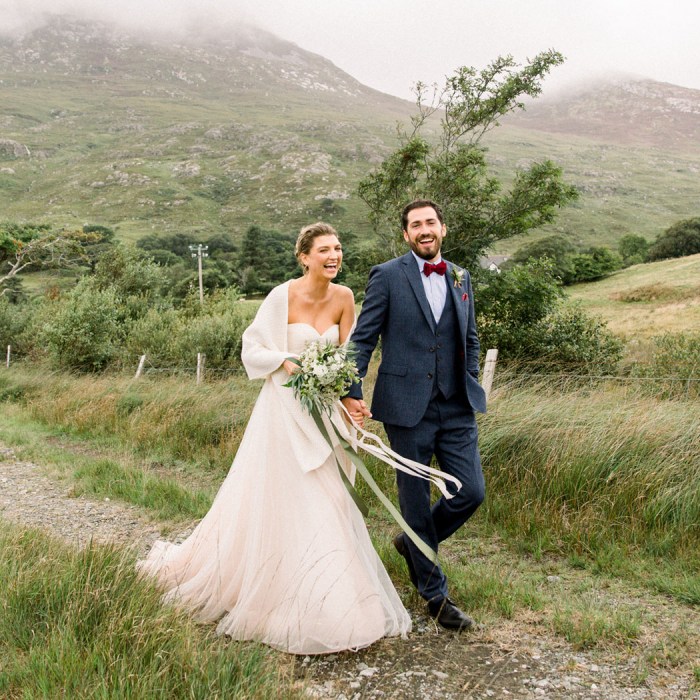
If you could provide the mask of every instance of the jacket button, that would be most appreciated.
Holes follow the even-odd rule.
[[[433,374],[432,373],[428,373],[428,375],[427,375],[429,379],[432,379],[433,378]]]
[[[436,348],[434,347],[430,347],[429,350],[429,352],[434,352]]]

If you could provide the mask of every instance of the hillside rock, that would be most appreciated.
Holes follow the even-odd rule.
[[[30,151],[27,146],[11,139],[0,138],[0,159],[13,159],[26,157],[30,157]]]

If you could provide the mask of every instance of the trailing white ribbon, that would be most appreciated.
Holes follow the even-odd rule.
[[[359,426],[352,418],[343,404],[339,402],[342,410],[356,431],[362,436],[361,440],[354,439],[352,446],[342,434],[332,420],[329,421],[342,448],[368,485],[398,524],[419,550],[433,563],[437,564],[437,553],[417,535],[405,520],[392,502],[382,491],[357,453],[357,448],[360,448],[397,470],[429,481],[434,484],[447,499],[454,497],[447,489],[446,481],[453,483],[459,491],[462,483],[453,476],[400,455],[387,447],[379,437]],[[363,515],[367,516],[367,508],[347,477],[342,467],[338,461],[341,478],[351,496]],[[312,415],[320,431],[331,447],[333,447],[331,438],[319,412],[312,410]]]

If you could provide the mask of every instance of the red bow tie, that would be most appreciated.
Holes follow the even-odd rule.
[[[446,275],[447,266],[444,260],[439,262],[440,263],[434,264],[429,262],[425,262],[423,268],[423,275],[428,276],[434,272],[442,276]]]

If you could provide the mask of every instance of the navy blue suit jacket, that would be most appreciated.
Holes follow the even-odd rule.
[[[367,285],[364,303],[351,339],[357,351],[356,359],[360,379],[365,376],[373,351],[381,338],[381,359],[371,407],[373,418],[384,423],[406,427],[416,426],[426,411],[434,387],[435,341],[435,322],[423,286],[418,266],[411,252],[372,268]],[[465,271],[460,288],[453,284],[453,264],[446,261],[448,266],[446,281],[457,311],[460,337],[454,340],[459,344],[459,375],[456,379],[458,390],[464,393],[474,411],[486,412],[485,394],[478,381],[480,348],[474,317],[473,295],[469,273]],[[348,396],[362,398],[361,381],[351,387]]]

